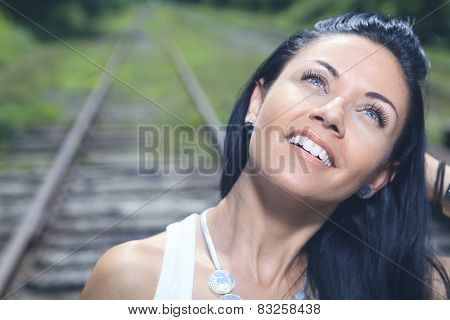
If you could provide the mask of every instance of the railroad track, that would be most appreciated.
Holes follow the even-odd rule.
[[[130,240],[145,238],[164,230],[166,225],[214,204],[219,200],[219,174],[205,175],[195,171],[192,163],[183,164],[184,173],[177,169],[184,158],[175,156],[157,163],[169,170],[152,172],[151,176],[138,174],[138,125],[155,123],[149,103],[132,103],[114,102],[111,79],[126,61],[127,51],[131,46],[130,40],[123,40],[117,46],[106,68],[109,74],[104,74],[81,110],[77,120],[69,132],[59,130],[36,132],[32,135],[20,138],[14,143],[17,154],[38,155],[43,159],[41,169],[34,172],[11,172],[0,174],[0,181],[7,182],[10,186],[0,197],[0,283],[3,299],[77,299],[95,263],[106,250],[117,244]],[[217,126],[217,118],[189,68],[181,56],[171,56],[171,62],[180,64],[176,67],[181,78],[186,77],[197,84],[186,88],[207,124]],[[144,36],[134,36],[132,41],[146,41]],[[221,133],[213,131],[218,142]],[[216,161],[212,166],[217,168],[221,165]]]
[[[111,74],[104,74],[86,102],[78,117],[86,123],[83,127],[75,125],[70,132],[57,128],[35,132],[29,136],[19,137],[14,145],[15,151],[21,158],[31,157],[41,159],[37,170],[0,173],[0,182],[3,187],[0,196],[0,267],[0,285],[1,297],[8,299],[77,299],[82,288],[98,258],[109,248],[125,241],[145,238],[162,231],[169,223],[179,220],[193,212],[199,212],[219,200],[219,174],[206,175],[193,171],[192,164],[187,163],[184,174],[173,170],[183,159],[176,156],[158,164],[170,169],[164,173],[153,172],[151,176],[138,174],[138,125],[155,123],[155,118],[150,109],[154,107],[145,102],[125,102],[115,101],[111,78],[126,61],[126,48],[132,45],[129,40],[118,44],[107,67]],[[223,133],[216,130],[219,122],[199,84],[174,42],[164,42],[169,58],[205,123],[210,125],[220,153],[223,149]],[[433,225],[438,234],[434,238],[434,243],[441,253],[450,255],[449,232],[449,222],[440,222]],[[53,185],[53,191],[42,191],[49,180]],[[132,42],[145,41],[143,36],[134,36]],[[64,165],[58,159],[65,159]],[[40,206],[40,212],[33,209]],[[218,161],[214,166],[221,167]],[[71,149],[66,146],[72,144]]]

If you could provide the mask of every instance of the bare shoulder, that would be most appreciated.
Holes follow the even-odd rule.
[[[126,242],[113,247],[106,252],[97,262],[80,296],[80,299],[92,299],[96,300],[109,299],[153,299],[156,289],[162,264],[166,237],[166,231],[145,239]]]
[[[431,285],[433,289],[432,292],[432,299],[447,299],[447,292],[445,284],[441,276],[438,271],[434,268],[432,269],[431,278]],[[450,257],[442,256],[437,256],[436,259],[444,268],[444,271],[446,271],[448,276],[449,274],[450,276]]]

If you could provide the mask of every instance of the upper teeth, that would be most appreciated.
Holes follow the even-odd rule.
[[[298,135],[296,136],[290,137],[288,141],[293,144],[300,146],[315,157],[319,156],[323,163],[328,166],[332,166],[329,155],[328,155],[327,151],[318,145],[313,141],[307,137]]]

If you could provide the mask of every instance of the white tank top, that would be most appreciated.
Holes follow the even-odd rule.
[[[155,295],[153,300],[192,300],[195,266],[196,230],[198,213],[193,213],[180,221],[169,224],[166,228],[166,240],[161,271]],[[303,288],[293,296],[293,300],[299,300],[309,299],[305,289],[309,286],[306,280]],[[318,292],[315,290],[315,296],[318,300]]]
[[[198,213],[194,213],[178,222],[170,224],[166,227],[166,242],[164,252],[162,267],[155,295],[154,300],[192,300],[195,265],[196,229],[197,219]]]

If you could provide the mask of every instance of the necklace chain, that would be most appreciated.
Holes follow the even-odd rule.
[[[241,300],[242,298],[238,295],[231,293],[235,287],[236,282],[231,273],[223,269],[218,259],[216,251],[212,241],[212,239],[207,226],[206,217],[211,208],[208,208],[201,213],[200,218],[201,229],[208,249],[209,254],[216,270],[208,277],[208,285],[211,291],[216,294],[221,295],[220,299],[225,300]],[[305,279],[303,288],[299,291],[293,294],[293,300],[302,300],[309,299],[306,291],[307,285],[307,277],[305,272]]]

